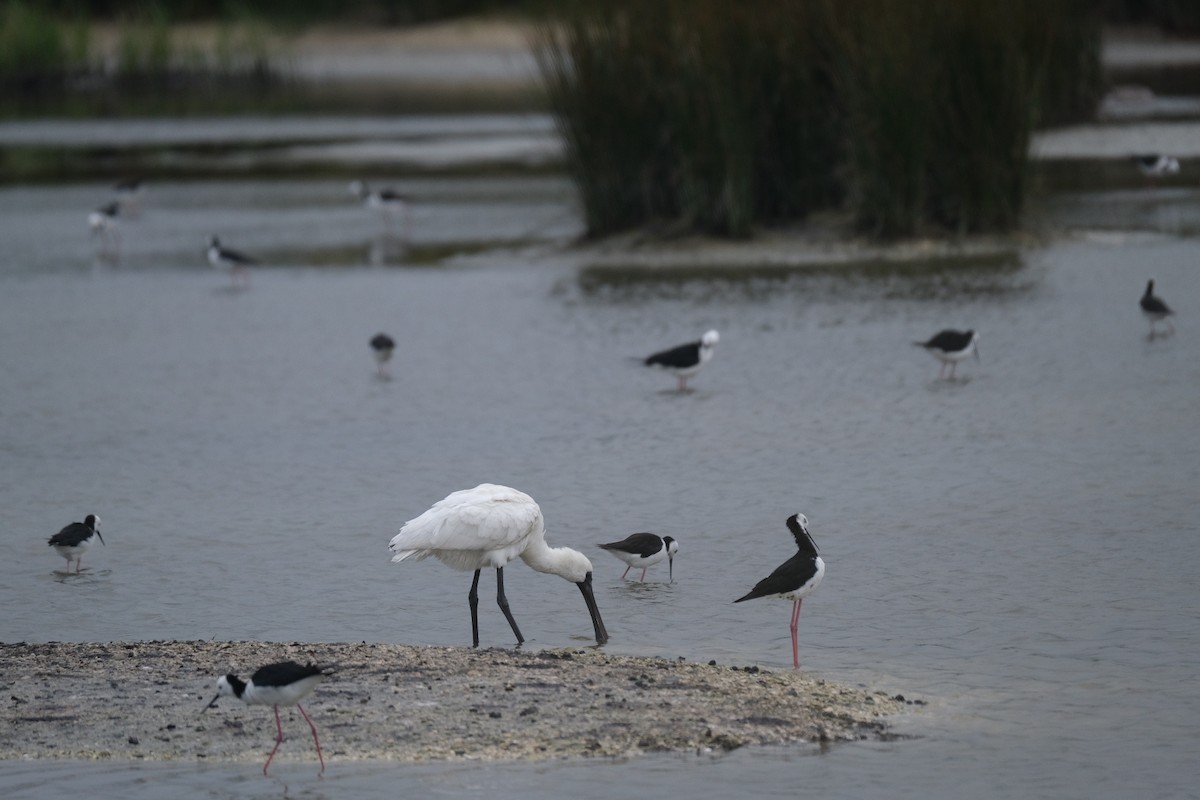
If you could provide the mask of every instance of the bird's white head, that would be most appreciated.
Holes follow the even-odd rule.
[[[810,532],[808,528],[809,522],[806,516],[802,513],[796,513],[795,516],[796,521],[800,528],[806,535]]]
[[[719,333],[714,329],[704,333],[701,339],[701,344],[706,347],[710,348],[715,346],[719,341]]]
[[[217,693],[207,705],[202,709],[202,713],[215,705],[219,698],[223,696],[229,696],[240,697],[246,687],[246,683],[242,681],[233,674],[221,675],[217,680]]]
[[[354,180],[349,185],[349,192],[353,197],[364,198],[368,192],[366,184],[360,180]]]

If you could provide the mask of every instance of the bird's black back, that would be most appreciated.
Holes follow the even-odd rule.
[[[699,341],[682,345],[648,356],[644,361],[645,366],[661,366],[673,368],[684,368],[694,366],[700,362],[700,352],[702,343]]]
[[[816,555],[803,552],[798,553],[775,569],[769,576],[758,582],[750,592],[734,601],[739,602],[751,599],[778,595],[798,589],[811,579],[817,573]]]
[[[49,546],[68,546],[73,547],[80,544],[94,534],[94,530],[86,524],[78,522],[73,522],[62,529],[48,540]]]
[[[947,329],[936,334],[925,343],[917,343],[926,348],[939,350],[945,352],[955,352],[960,351],[968,347],[974,335],[974,330],[962,331]]]
[[[1154,281],[1152,280],[1148,282],[1145,292],[1140,301],[1140,306],[1142,310],[1149,313],[1164,314],[1172,314],[1170,308],[1159,298],[1153,295]]]
[[[251,680],[255,686],[282,686],[291,684],[311,676],[324,674],[325,670],[312,664],[302,665],[293,661],[286,661],[271,664],[261,667],[252,674]]]
[[[659,552],[663,547],[663,539],[656,534],[645,532],[633,534],[620,541],[598,545],[603,549],[619,551],[637,555],[643,558],[649,557]]]
[[[393,339],[386,334],[380,333],[373,337],[370,341],[371,347],[376,350],[387,350],[394,349],[395,343]]]
[[[239,264],[256,264],[256,260],[238,251],[219,246],[219,253],[221,258]]]

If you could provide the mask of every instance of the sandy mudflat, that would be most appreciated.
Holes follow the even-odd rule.
[[[579,756],[620,756],[652,751],[726,750],[757,743],[818,742],[887,737],[885,718],[905,705],[902,698],[841,686],[791,670],[770,671],[639,657],[610,656],[593,648],[539,651],[499,650],[372,644],[288,644],[255,642],[153,641],[137,643],[0,645],[0,680],[4,696],[0,727],[0,759],[49,758],[255,761],[264,758],[276,738],[273,715],[269,707],[248,707],[228,697],[202,715],[201,710],[215,693],[215,676],[229,670],[246,677],[260,665],[284,659],[335,665],[337,670],[303,703],[317,725],[330,761],[381,759],[414,762],[436,760],[540,759]],[[285,740],[276,759],[299,760],[315,758],[309,730],[295,709],[283,711]]]

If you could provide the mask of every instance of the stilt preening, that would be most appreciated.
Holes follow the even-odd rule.
[[[529,495],[509,487],[485,483],[471,489],[454,492],[417,517],[405,523],[389,545],[393,562],[434,557],[455,569],[475,571],[468,598],[471,614],[473,645],[479,645],[478,614],[478,585],[482,568],[495,568],[497,580],[497,602],[520,645],[524,640],[509,606],[504,590],[503,568],[518,555],[533,570],[559,576],[577,585],[583,596],[591,618],[597,644],[605,644],[608,636],[593,595],[591,562],[580,552],[566,547],[552,548],[546,544],[544,521],[540,507]]]
[[[794,666],[799,669],[798,648],[798,622],[800,615],[802,600],[815,590],[823,578],[825,565],[808,530],[808,519],[802,514],[795,514],[788,518],[786,523],[798,546],[798,553],[774,570],[768,577],[758,582],[750,592],[733,602],[737,603],[762,597],[776,597],[790,600],[794,603],[790,625]]]
[[[91,546],[93,537],[98,538],[103,546],[104,541],[99,531],[100,519],[97,515],[88,514],[82,523],[74,522],[66,526],[48,540],[48,544],[55,549],[57,553],[67,560],[67,570],[69,574],[72,561],[76,563],[76,574],[80,573],[82,556]]]
[[[716,330],[709,330],[697,341],[677,346],[651,355],[645,358],[643,363],[647,366],[657,367],[673,373],[677,378],[679,392],[686,391],[688,379],[698,373],[712,358],[720,336]]]
[[[632,568],[641,568],[642,572],[640,580],[644,581],[647,568],[659,563],[666,557],[669,564],[669,578],[673,582],[673,557],[678,551],[678,542],[669,536],[661,536],[651,533],[644,532],[632,534],[620,541],[597,545],[627,564],[626,570],[621,576],[623,580]]]
[[[311,664],[301,665],[293,661],[268,664],[256,670],[248,681],[243,681],[233,674],[222,675],[217,681],[217,694],[201,712],[213,707],[221,696],[232,696],[249,705],[273,705],[277,727],[277,740],[263,768],[264,776],[283,739],[282,727],[279,712],[279,706],[296,706],[310,727],[321,767],[320,773],[324,773],[325,765],[317,731],[311,718],[300,703],[333,670]]]
[[[380,377],[385,377],[387,373],[385,364],[392,358],[395,347],[395,342],[391,337],[384,333],[379,333],[370,339],[370,345],[373,351],[377,366],[378,373]]]
[[[243,285],[248,285],[249,281],[248,267],[257,263],[256,260],[238,251],[223,246],[217,236],[211,236],[206,252],[206,256],[210,264],[215,268],[229,273],[234,287],[242,280]]]
[[[961,331],[949,329],[939,332],[927,341],[912,343],[926,349],[929,353],[940,361],[939,379],[943,378],[947,366],[951,367],[948,379],[953,379],[957,363],[973,354],[979,359],[978,344],[978,334],[973,330]]]
[[[1172,321],[1168,318],[1174,313],[1163,300],[1154,294],[1155,281],[1151,279],[1147,284],[1145,291],[1140,300],[1140,308],[1150,324],[1150,337],[1152,338],[1157,335],[1157,322],[1165,322],[1168,327],[1167,333],[1174,333],[1174,327]]]

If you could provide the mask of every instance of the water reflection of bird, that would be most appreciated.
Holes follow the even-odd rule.
[[[804,514],[795,514],[788,518],[786,523],[798,546],[798,553],[778,567],[766,578],[758,582],[750,592],[733,602],[737,603],[762,597],[775,597],[794,601],[790,625],[794,665],[799,668],[798,651],[798,620],[800,615],[802,600],[815,590],[823,578],[825,565],[807,528],[808,521]]]
[[[1140,300],[1140,308],[1151,325],[1150,336],[1154,337],[1157,333],[1157,323],[1164,320],[1168,326],[1168,333],[1174,333],[1173,322],[1168,318],[1174,313],[1165,302],[1154,294],[1155,281],[1151,279],[1147,284],[1145,291]]]
[[[77,575],[81,570],[81,562],[82,556],[91,546],[93,537],[98,538],[103,545],[104,541],[99,531],[100,521],[98,515],[88,514],[82,523],[74,522],[66,526],[48,540],[48,544],[55,549],[57,553],[67,560],[67,571],[70,572],[71,562],[75,562]]]
[[[484,483],[474,488],[452,493],[419,516],[405,523],[389,545],[395,563],[411,558],[419,560],[432,556],[456,570],[475,570],[469,596],[474,646],[478,646],[478,584],[482,568],[495,568],[497,580],[497,602],[520,645],[524,639],[510,610],[504,591],[503,572],[505,565],[518,556],[535,571],[559,576],[576,584],[582,593],[590,615],[597,643],[604,644],[608,636],[593,595],[591,562],[582,553],[566,547],[553,548],[546,545],[544,521],[540,507],[529,495],[509,487]]]
[[[238,251],[223,246],[217,236],[211,236],[206,252],[206,256],[210,264],[215,268],[230,273],[232,283],[236,286],[240,280],[247,285],[249,281],[248,267],[257,263],[256,260]]]
[[[597,545],[625,563],[627,567],[621,578],[625,578],[630,569],[637,567],[643,569],[640,580],[644,581],[647,568],[661,562],[665,557],[669,563],[669,576],[673,581],[673,556],[678,550],[678,544],[671,536],[661,536],[651,533],[644,532],[632,534],[620,541]]]
[[[330,672],[328,668],[319,667],[312,664],[301,665],[293,661],[286,661],[263,666],[254,672],[249,681],[242,681],[235,675],[229,674],[219,677],[217,683],[218,693],[201,712],[211,709],[221,696],[232,696],[249,705],[272,705],[274,709],[277,726],[277,738],[275,746],[263,767],[263,774],[267,775],[267,770],[283,739],[279,710],[279,706],[296,706],[310,726],[323,774],[325,766],[316,727],[307,713],[300,704]]]
[[[373,351],[377,363],[378,373],[381,377],[387,376],[385,364],[391,359],[395,346],[395,342],[391,337],[384,333],[379,333],[370,339],[370,345]]]
[[[973,330],[961,331],[949,329],[939,332],[927,341],[912,343],[925,349],[942,363],[939,372],[939,379],[943,377],[947,365],[951,366],[949,379],[953,379],[957,362],[973,354],[979,359],[978,346],[978,334]]]
[[[678,390],[682,392],[687,389],[687,380],[698,373],[702,367],[712,359],[719,336],[717,330],[709,330],[697,341],[677,346],[651,355],[645,358],[643,362],[646,366],[657,367],[673,373],[678,379]]]

